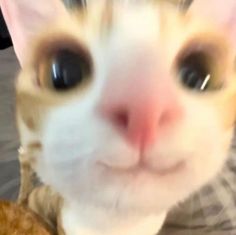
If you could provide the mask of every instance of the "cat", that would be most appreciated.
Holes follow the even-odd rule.
[[[186,13],[181,13],[165,2],[90,1],[85,10],[66,11],[63,5],[55,0],[45,4],[22,0],[16,4],[21,16],[16,23],[20,26],[16,34],[14,27],[11,32],[22,67],[16,83],[17,118],[22,148],[20,152],[22,171],[22,187],[20,199],[44,217],[48,216],[49,208],[53,208],[53,216],[59,229],[59,234],[74,235],[121,235],[150,235],[157,234],[161,227],[169,210],[179,202],[185,199],[212,179],[220,171],[226,160],[234,130],[236,87],[234,61],[235,54],[234,43],[235,21],[209,21],[198,4]],[[32,189],[31,176],[35,172],[45,186]],[[29,39],[22,40],[23,33],[33,39],[33,43],[27,43]]]
[[[43,222],[45,221],[41,221],[39,217],[31,211],[25,208],[24,207],[11,202],[1,201],[0,202],[0,234],[3,235],[52,235],[54,234],[52,230]]]

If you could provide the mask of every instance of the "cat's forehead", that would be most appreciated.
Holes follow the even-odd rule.
[[[96,3],[90,4],[82,14],[75,13],[74,18],[79,25],[82,21],[81,37],[90,42],[97,43],[99,47],[105,46],[105,47],[109,46],[109,43],[118,50],[122,48],[122,46],[129,49],[140,46],[149,46],[153,45],[157,50],[158,47],[171,57],[170,60],[172,60],[174,55],[184,46],[192,41],[209,44],[213,43],[215,46],[224,48],[228,46],[226,37],[218,27],[207,22],[199,17],[199,16],[180,11],[175,5],[164,2],[150,1],[131,2],[125,3],[125,1],[112,1],[108,4],[109,0],[102,3]]]
[[[188,40],[188,38],[206,34],[206,38],[213,37],[225,37],[218,28],[208,24],[208,23],[197,16],[180,11],[175,5],[160,1],[135,1],[135,4],[131,1],[107,1],[97,2],[93,1],[85,10],[73,14],[75,22],[82,27],[83,34],[82,37],[88,33],[93,39],[101,36],[104,40],[113,36],[120,37],[124,36],[132,40],[136,38],[153,40],[151,39],[161,39],[179,42],[177,40]]]
[[[89,5],[85,11],[84,17],[85,19],[85,23],[92,26],[98,26],[98,28],[102,30],[104,29],[108,33],[115,30],[129,30],[125,32],[130,34],[130,28],[134,31],[138,29],[139,35],[148,30],[153,33],[161,31],[161,26],[168,24],[174,17],[177,24],[182,17],[180,13],[172,5],[168,4],[149,2],[139,2],[135,4],[131,2],[126,3],[123,1],[110,1],[112,2],[94,3]],[[99,31],[102,33],[104,31]]]
[[[165,43],[183,44],[187,40],[192,37],[198,36],[198,33],[202,35],[206,33],[208,38],[212,36],[224,37],[223,33],[221,33],[219,29],[214,29],[211,24],[210,28],[205,20],[201,22],[201,18],[181,11],[175,5],[162,1],[111,1],[100,0],[96,1],[91,1],[86,8],[76,9],[72,10],[67,16],[62,16],[59,21],[48,24],[45,31],[40,34],[35,44],[42,44],[55,38],[57,38],[60,33],[62,38],[64,33],[75,38],[76,38],[90,46],[90,42],[105,42],[111,38],[115,38],[124,42],[130,41],[134,44],[136,40],[140,40],[144,43],[149,43],[150,40],[156,40],[157,45],[161,39]]]
[[[30,61],[34,63],[39,58],[38,54],[48,54],[47,50],[65,45],[71,47],[71,42],[75,42],[72,46],[77,44],[87,49],[92,53],[92,57],[100,55],[99,60],[104,57],[109,58],[109,54],[112,55],[117,52],[125,56],[134,52],[139,48],[149,51],[155,54],[159,49],[161,52],[160,56],[165,55],[166,64],[171,64],[179,52],[188,45],[196,45],[201,46],[201,44],[210,45],[211,48],[223,51],[223,55],[229,53],[229,48],[228,40],[224,33],[216,27],[211,25],[197,16],[183,12],[173,5],[167,3],[151,1],[140,1],[135,4],[129,1],[127,4],[123,1],[94,1],[84,9],[72,11],[68,17],[62,18],[58,25],[53,25],[52,30],[47,30],[36,41]]]

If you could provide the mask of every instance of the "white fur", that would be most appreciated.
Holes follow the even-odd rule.
[[[63,228],[66,230],[66,234],[75,235],[83,234],[84,235],[118,235],[122,234],[127,235],[138,235],[149,234],[154,235],[158,232],[161,227],[166,216],[166,212],[159,215],[140,216],[136,215],[128,216],[130,215],[116,213],[91,206],[75,205],[71,204],[67,205],[63,208],[62,213]]]
[[[120,234],[129,235],[151,235],[157,232],[163,221],[165,212],[178,202],[184,199],[208,181],[220,170],[227,155],[227,151],[232,135],[231,130],[225,131],[224,127],[219,118],[217,107],[197,95],[182,89],[176,82],[177,78],[173,75],[165,77],[156,77],[160,83],[166,83],[168,88],[160,87],[158,89],[172,90],[183,110],[183,116],[176,124],[166,128],[159,129],[155,144],[144,152],[146,164],[151,171],[141,170],[137,172],[117,172],[105,167],[101,163],[111,166],[127,168],[136,164],[139,156],[138,150],[131,146],[121,134],[114,127],[111,123],[101,116],[97,109],[102,98],[102,94],[106,91],[106,84],[110,81],[119,84],[125,82],[118,75],[115,82],[109,76],[109,72],[115,68],[121,69],[127,64],[131,66],[134,58],[141,58],[144,52],[153,59],[154,64],[158,64],[161,60],[156,55],[162,55],[166,53],[165,48],[161,48],[160,43],[157,39],[159,35],[158,13],[148,7],[134,11],[128,10],[122,13],[116,27],[103,44],[95,37],[88,39],[88,46],[91,51],[95,66],[94,81],[89,89],[85,94],[51,110],[45,119],[44,127],[41,140],[43,145],[43,150],[37,168],[37,172],[44,182],[54,187],[65,197],[66,205],[63,211],[63,224],[68,235],[101,235],[116,235]],[[183,166],[178,170],[165,174],[161,174],[162,171],[180,162],[184,162]],[[137,217],[142,218],[142,222],[136,221],[133,228],[131,224]],[[171,64],[163,64],[164,68],[170,69]],[[98,226],[94,226],[101,217],[105,220],[99,221]],[[97,208],[93,210],[85,211],[90,207]],[[120,215],[126,215],[123,220]],[[119,230],[113,229],[117,226]],[[128,18],[132,15],[132,19]]]

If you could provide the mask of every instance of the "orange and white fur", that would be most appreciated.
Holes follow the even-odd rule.
[[[23,18],[19,28],[11,31],[21,60],[22,69],[17,80],[17,115],[23,154],[22,162],[30,164],[43,183],[59,193],[63,201],[60,205],[60,225],[66,235],[155,235],[161,228],[168,210],[204,185],[218,173],[225,162],[232,138],[235,118],[236,82],[234,67],[235,46],[233,41],[236,23],[228,18],[210,21],[198,5],[184,15],[165,3],[155,3],[151,1],[112,1],[90,1],[85,11],[67,12],[57,0],[43,3],[22,0],[17,3]],[[51,73],[54,59],[64,48],[81,57],[81,66],[87,71],[82,74],[82,80],[69,89],[56,89],[51,79]],[[193,70],[194,75],[204,73],[205,77],[194,77],[194,85],[188,83],[182,70],[187,67]],[[23,34],[34,40],[32,44],[18,35]],[[202,86],[196,86],[199,81]]]

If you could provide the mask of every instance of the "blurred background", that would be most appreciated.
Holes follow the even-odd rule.
[[[17,150],[19,145],[18,140],[17,133],[15,125],[15,107],[14,80],[19,69],[19,66],[12,47],[12,43],[5,23],[3,19],[2,13],[0,11],[0,198],[9,199],[15,199],[17,195],[18,188],[19,182],[19,171],[17,157]]]

